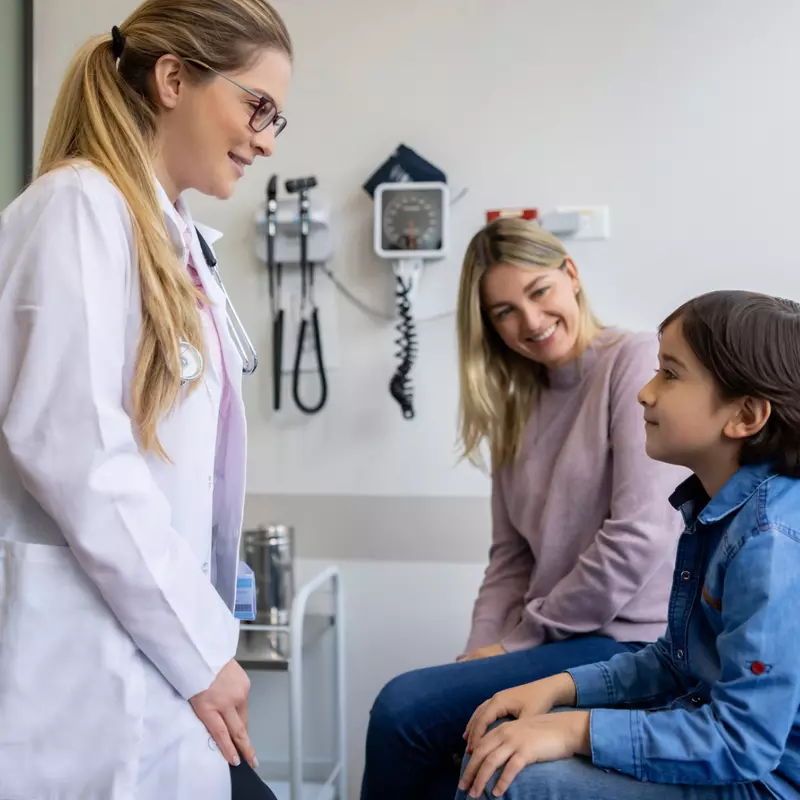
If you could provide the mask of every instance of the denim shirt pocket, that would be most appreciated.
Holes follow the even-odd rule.
[[[713,555],[706,571],[705,578],[701,588],[701,605],[704,615],[715,635],[719,635],[723,630],[722,610],[723,606],[722,601],[723,590],[727,559],[727,550],[722,544]]]
[[[722,610],[722,605],[721,598],[714,596],[706,583],[702,586],[701,604],[705,617],[715,634],[718,635],[723,631]]]

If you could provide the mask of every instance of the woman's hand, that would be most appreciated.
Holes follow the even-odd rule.
[[[561,673],[550,677],[510,689],[498,693],[477,708],[467,726],[464,736],[468,741],[466,750],[468,754],[474,750],[489,727],[500,718],[511,717],[522,719],[544,715],[557,706],[574,706],[576,702],[576,688],[571,676],[567,673]]]
[[[239,766],[240,760],[237,749],[254,769],[258,766],[254,750],[250,742],[247,729],[248,719],[248,702],[250,687],[250,681],[246,673],[236,661],[232,659],[224,666],[208,689],[190,698],[190,702],[198,718],[202,721],[217,744],[226,760],[233,766]]]
[[[505,793],[520,771],[529,764],[567,759],[577,754],[590,756],[590,713],[586,711],[571,711],[524,718],[503,723],[485,735],[472,755],[459,783],[459,789],[469,792],[470,797],[480,797],[493,774],[505,765],[493,791],[495,797]]]
[[[461,656],[456,659],[457,662],[476,660],[494,656],[506,654],[507,652],[503,646],[499,644],[482,647]]]

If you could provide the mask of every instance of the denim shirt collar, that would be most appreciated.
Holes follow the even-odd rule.
[[[688,531],[693,530],[697,522],[707,525],[718,522],[739,509],[762,485],[776,474],[771,464],[743,465],[723,486],[713,498],[709,498],[699,478],[694,474],[678,486],[670,498],[671,505],[682,513]]]

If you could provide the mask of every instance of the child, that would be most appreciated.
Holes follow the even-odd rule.
[[[740,290],[709,293],[684,304],[662,324],[658,374],[639,393],[647,432],[647,455],[659,461],[686,466],[694,473],[669,499],[687,522],[677,553],[666,635],[646,648],[502,692],[478,708],[466,729],[467,753],[458,798],[504,796],[510,800],[589,798],[600,800],[787,798],[800,798],[800,386],[800,304]],[[594,710],[548,714],[557,705]]]

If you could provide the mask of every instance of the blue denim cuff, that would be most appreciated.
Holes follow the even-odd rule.
[[[642,762],[642,729],[644,718],[644,712],[615,709],[594,709],[590,715],[590,727],[592,762],[599,768],[615,770],[634,777],[639,780],[644,780],[644,766]]]
[[[576,687],[577,702],[575,707],[582,708],[590,708],[607,706],[613,703],[612,686],[608,672],[603,663],[595,663],[566,670],[572,677]]]

